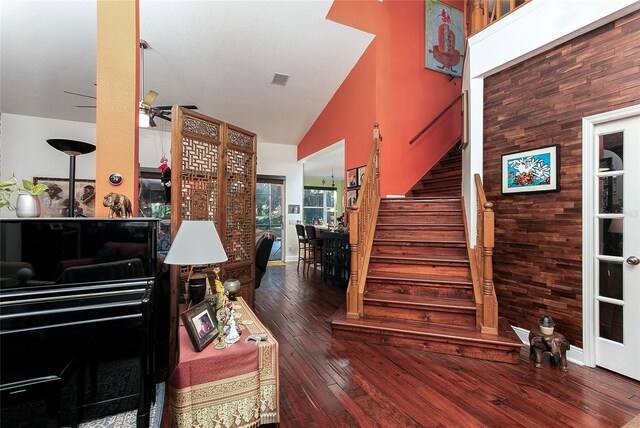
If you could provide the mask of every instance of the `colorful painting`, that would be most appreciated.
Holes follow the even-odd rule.
[[[42,183],[48,186],[47,190],[39,195],[41,206],[41,217],[68,217],[69,207],[69,180],[65,178],[34,177],[34,184]],[[95,180],[75,179],[75,207],[76,216],[95,217]]]
[[[502,194],[513,193],[552,191],[560,190],[558,173],[559,169],[559,146],[555,145],[533,150],[514,153],[502,156]]]
[[[358,186],[358,170],[357,168],[353,168],[346,171],[346,186],[347,188],[356,187]]]
[[[436,0],[425,0],[425,68],[455,76],[461,76],[465,44],[463,12]]]

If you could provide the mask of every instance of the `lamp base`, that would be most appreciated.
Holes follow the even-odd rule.
[[[203,301],[206,293],[206,275],[202,274],[195,274],[190,277],[189,283],[189,296],[191,301],[193,305],[197,304]]]

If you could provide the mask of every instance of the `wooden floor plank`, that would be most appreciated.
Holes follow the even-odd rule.
[[[529,359],[527,348],[522,350],[518,364],[506,364],[376,345],[332,339],[328,321],[345,302],[345,289],[322,281],[320,272],[314,268],[297,271],[295,263],[288,263],[284,266],[269,266],[256,293],[256,313],[280,343],[280,388],[281,427],[383,427],[458,426],[516,427],[521,426],[620,427],[640,413],[640,383],[599,368],[593,369],[569,363],[569,372],[559,372],[556,366],[534,367]]]

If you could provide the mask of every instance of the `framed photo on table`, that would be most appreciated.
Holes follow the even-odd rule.
[[[358,168],[354,168],[346,171],[346,186],[347,188],[358,187]]]
[[[69,180],[65,178],[34,177],[33,184],[44,184],[48,187],[47,190],[39,195],[41,207],[41,217],[68,217],[69,205]],[[95,180],[76,179],[74,192],[75,196],[75,213],[87,217],[95,217]]]
[[[215,339],[219,335],[217,319],[213,308],[208,300],[204,300],[181,314],[181,318],[194,348],[197,352],[201,351]]]
[[[502,179],[502,194],[533,192],[556,191],[560,191],[559,173],[559,167],[560,157],[558,145],[553,145],[531,150],[518,152],[502,155],[501,165]]]

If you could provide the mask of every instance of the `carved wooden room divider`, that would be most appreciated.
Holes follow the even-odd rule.
[[[231,278],[240,280],[241,288],[238,294],[253,307],[255,287],[255,212],[256,190],[256,134],[190,110],[175,105],[172,110],[171,164],[171,237],[174,238],[182,220],[213,220],[228,258],[226,263],[220,264],[222,281]],[[187,272],[187,267],[172,266],[171,275],[172,326],[177,313],[177,303]]]

